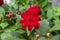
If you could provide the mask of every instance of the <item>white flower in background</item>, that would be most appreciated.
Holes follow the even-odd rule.
[[[11,3],[11,0],[4,0],[4,3],[9,4]]]
[[[10,6],[10,7],[14,5],[15,5],[15,0],[4,0],[4,4],[6,4]]]

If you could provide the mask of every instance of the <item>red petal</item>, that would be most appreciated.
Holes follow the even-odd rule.
[[[24,21],[24,27],[23,25],[22,29],[24,29],[24,30],[28,27],[29,23],[27,20],[25,23]]]
[[[34,26],[35,29],[39,29],[40,24],[38,23],[40,22],[36,22],[35,21]]]
[[[28,19],[26,13],[22,13],[21,16],[23,19],[27,20]]]
[[[23,24],[24,22],[24,20],[20,20],[20,23]]]
[[[40,19],[41,18],[37,15],[38,16],[35,16],[31,19],[34,21],[39,21]]]
[[[27,25],[23,25],[22,28],[24,31],[27,27]]]
[[[30,23],[29,27],[28,25],[28,29],[31,33],[33,27],[33,23]]]

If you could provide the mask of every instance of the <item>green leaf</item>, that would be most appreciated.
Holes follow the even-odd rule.
[[[4,32],[1,36],[1,39],[4,40],[25,40],[23,37],[23,39],[16,37],[12,36],[10,33],[6,32],[5,34]],[[14,34],[17,35],[19,34]]]
[[[48,38],[44,37],[40,37],[40,39],[38,40],[51,40]]]
[[[60,7],[55,7],[57,8],[54,8],[55,15],[58,16],[60,15]]]
[[[45,15],[46,16],[44,11],[45,10],[41,9],[41,15],[40,16],[44,19],[45,19]]]
[[[14,4],[13,7],[16,11],[18,9],[18,5],[16,4]]]
[[[21,34],[26,32],[20,28],[21,29],[16,30],[16,32],[21,33]]]
[[[11,2],[7,5],[11,7],[15,4],[15,0],[11,0]]]
[[[21,16],[16,14],[16,19],[17,17],[16,22],[19,22],[21,18]]]
[[[50,21],[51,17],[52,19],[54,14],[53,10],[54,9],[49,8],[47,12],[47,16]]]
[[[6,28],[9,24],[5,22],[6,23],[1,23],[0,26],[2,29]]]
[[[55,25],[49,30],[51,31],[60,30],[60,20],[56,20],[55,23]]]
[[[40,35],[44,35],[49,31],[50,27],[49,28],[49,23],[46,19],[40,22],[41,24],[40,29],[39,27],[38,33],[40,33]]]
[[[60,40],[60,35],[56,35],[52,37],[51,40]]]
[[[40,7],[44,8],[48,3],[48,2],[49,1],[45,0],[41,2],[39,2]]]
[[[4,40],[14,40],[14,38],[9,34],[11,33],[4,33],[1,35],[1,39]]]
[[[11,32],[16,30],[17,28],[18,30],[18,27],[14,25],[13,26],[9,26],[9,27],[3,30],[6,32]]]
[[[40,37],[40,40],[46,40],[46,38],[44,37]]]
[[[9,6],[5,4],[4,6],[3,4],[3,8],[6,10],[4,11],[8,11],[9,10]]]
[[[23,35],[17,32],[13,31],[12,30],[11,35],[16,38],[20,38],[23,39]]]
[[[0,17],[3,17],[5,12],[3,8],[1,6],[0,8]]]

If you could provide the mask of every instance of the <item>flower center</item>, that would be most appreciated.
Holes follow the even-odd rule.
[[[33,20],[29,19],[30,22]]]

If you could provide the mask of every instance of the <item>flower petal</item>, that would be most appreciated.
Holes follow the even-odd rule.
[[[27,25],[23,25],[22,28],[24,31],[27,27]]]
[[[21,16],[23,19],[27,20],[28,19],[26,13],[22,13]]]
[[[20,23],[23,24],[24,22],[24,20],[20,20]]]
[[[30,23],[29,27],[28,25],[28,29],[31,33],[33,27],[33,23]]]
[[[42,19],[37,15],[38,16],[35,16],[31,19],[34,21],[38,21]]]
[[[36,22],[35,21],[34,26],[35,29],[39,29],[40,24],[38,23],[40,22]]]

